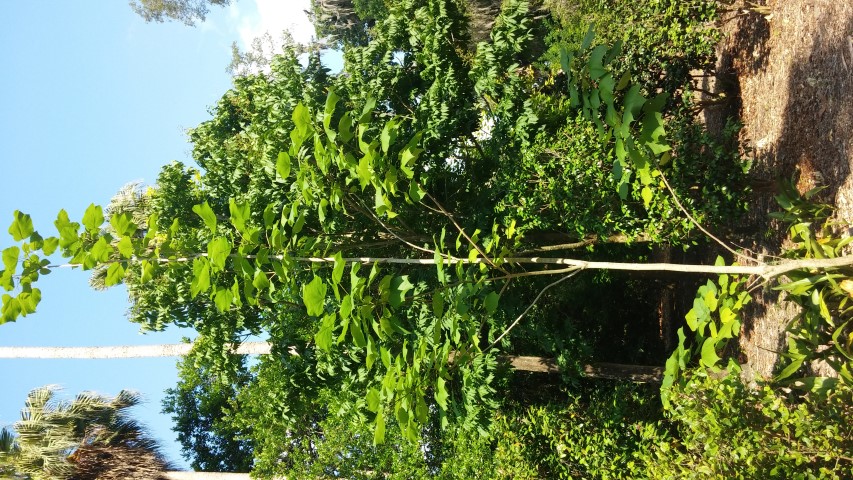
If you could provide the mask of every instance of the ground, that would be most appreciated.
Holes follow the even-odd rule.
[[[715,78],[703,80],[705,88],[726,93],[728,101],[706,108],[703,114],[709,128],[720,128],[724,117],[737,117],[743,126],[739,137],[747,155],[753,159],[749,217],[729,238],[732,243],[765,259],[779,252],[785,227],[770,220],[766,214],[777,209],[773,198],[778,180],[795,178],[801,192],[816,186],[826,187],[819,198],[836,206],[838,221],[853,223],[853,0],[768,0],[752,3],[739,0],[722,18],[721,29],[724,36],[718,48],[719,57]],[[780,351],[784,349],[784,329],[796,310],[785,305],[773,291],[765,290],[757,295],[741,335],[741,359],[747,363],[746,371],[764,378],[771,376]]]

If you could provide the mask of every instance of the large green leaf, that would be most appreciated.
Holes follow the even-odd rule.
[[[707,367],[713,367],[720,361],[720,357],[716,354],[716,345],[717,341],[712,338],[707,338],[703,343],[701,350],[701,362]]]
[[[223,237],[217,237],[208,244],[208,256],[213,272],[220,271],[224,269],[227,260],[231,252],[231,245],[227,238]]]
[[[327,291],[327,287],[323,280],[319,277],[315,276],[309,284],[303,286],[303,301],[309,315],[318,316],[322,315],[324,311],[324,305]]]
[[[292,119],[294,123],[294,130],[298,133],[299,139],[297,143],[301,144],[304,140],[308,138],[309,134],[308,132],[311,125],[311,121],[310,114],[307,108],[300,102],[294,109],[292,116]]]
[[[444,379],[439,377],[436,383],[436,389],[434,395],[436,401],[439,406],[443,411],[447,411],[448,407],[447,400],[449,397],[446,387],[446,383]]]
[[[336,106],[340,98],[333,89],[329,89],[327,97],[325,104],[324,111],[323,124],[325,129],[327,129],[327,133],[332,130],[329,130],[331,123],[332,117],[334,113]],[[334,136],[330,136],[330,140],[334,142]]]
[[[397,126],[395,120],[391,118],[385,125],[381,133],[380,138],[382,151],[387,154],[391,145],[395,142],[397,135]]]
[[[207,201],[204,202],[204,203],[192,206],[192,211],[196,213],[201,218],[212,234],[216,233],[217,222],[217,218],[215,214]]]
[[[384,443],[385,437],[385,421],[384,416],[380,410],[376,417],[374,435],[374,444],[380,444]]]
[[[16,246],[12,246],[3,250],[2,255],[2,260],[5,270],[10,271],[15,271],[17,267],[18,259],[19,261],[20,249]]]
[[[291,158],[287,152],[282,151],[278,154],[276,164],[277,181],[284,181],[290,176],[291,168]]]
[[[250,205],[246,202],[236,202],[232,197],[229,201],[229,207],[231,223],[240,233],[245,234],[250,218]]]
[[[99,206],[91,203],[85,212],[82,219],[83,226],[91,233],[97,233],[104,222],[103,209]]]
[[[115,214],[110,217],[110,224],[118,235],[123,236],[128,236],[135,233],[137,226],[132,221],[132,217],[129,213],[123,212],[125,213]]]
[[[107,269],[104,285],[107,286],[112,286],[121,283],[124,277],[125,271],[124,267],[122,266],[120,262],[111,263]]]
[[[235,293],[232,289],[219,287],[215,287],[214,302],[217,308],[221,312],[226,312],[231,306],[232,302],[235,297]]]
[[[19,211],[15,210],[13,215],[14,219],[8,230],[8,231],[12,236],[15,241],[21,241],[33,234],[34,230],[32,220],[30,216]]]
[[[335,285],[339,284],[342,280],[345,264],[341,252],[337,252],[334,256],[334,266],[332,274],[332,280]]]
[[[320,349],[327,352],[330,351],[333,340],[333,332],[335,324],[336,315],[333,313],[324,316],[321,327],[314,337],[317,345]]]
[[[134,248],[130,237],[125,236],[120,239],[117,245],[117,249],[123,258],[130,259],[134,254]]]
[[[193,277],[191,283],[191,294],[194,299],[199,293],[201,293],[208,291],[210,287],[210,262],[204,257],[194,259],[193,264]]]

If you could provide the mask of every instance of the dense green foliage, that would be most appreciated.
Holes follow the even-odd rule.
[[[50,271],[46,258],[54,252],[96,273],[104,286],[126,283],[132,304],[129,318],[149,331],[175,324],[196,329],[201,336],[166,404],[184,448],[198,468],[253,471],[256,476],[379,478],[563,478],[676,477],[704,473],[785,476],[803,465],[830,469],[828,458],[849,459],[850,433],[843,424],[845,386],[821,380],[838,391],[823,397],[788,398],[771,388],[754,393],[739,382],[736,365],[726,363],[748,298],[746,279],[724,276],[701,287],[668,365],[663,391],[617,383],[588,384],[577,375],[589,360],[661,364],[666,356],[658,330],[660,280],[624,273],[594,273],[544,264],[538,257],[579,247],[576,259],[646,262],[664,245],[688,246],[696,242],[695,227],[678,205],[707,226],[729,219],[740,210],[746,164],[727,140],[710,136],[692,116],[689,70],[708,68],[715,38],[713,1],[582,1],[543,20],[524,0],[507,0],[488,41],[472,51],[465,3],[452,0],[407,0],[399,2],[314,2],[353,15],[343,74],[331,75],[314,53],[304,67],[292,48],[272,60],[269,73],[240,76],[211,111],[212,118],[190,132],[197,169],[176,163],[163,167],[156,185],[104,210],[92,204],[78,223],[61,211],[55,223],[59,237],[41,237],[26,214],[17,211],[9,231],[17,245],[3,250],[3,323],[34,312],[41,294],[33,284]],[[845,313],[845,285],[830,274],[819,278],[836,296],[820,293],[797,325],[824,322],[821,342],[845,340],[851,324],[833,325],[824,309]],[[512,375],[500,362],[503,354],[555,356],[564,373],[561,378]],[[268,337],[273,349],[248,370],[228,349],[249,334]],[[768,464],[774,451],[790,450],[775,472]],[[341,25],[321,24],[317,29],[342,38]],[[816,243],[798,226],[806,250]],[[712,451],[728,459],[715,467]],[[541,43],[546,20],[553,33]]]
[[[757,390],[749,389],[739,378],[740,369],[735,365],[728,368],[728,374],[722,377],[700,373],[690,376],[683,386],[670,395],[671,407],[668,411],[675,430],[650,446],[645,454],[649,478],[830,478],[837,479],[848,478],[853,468],[853,430],[849,421],[853,406],[850,387],[841,388],[827,399],[810,397],[804,400],[797,400],[767,386]]]
[[[226,420],[233,406],[231,402],[239,389],[249,382],[248,370],[242,365],[228,372],[228,378],[223,378],[222,372],[215,373],[202,362],[197,362],[190,356],[179,361],[178,366],[179,381],[176,387],[166,390],[163,402],[163,413],[171,414],[174,422],[174,430],[178,435],[178,440],[183,447],[183,455],[195,471],[220,472],[250,472],[253,460],[251,441],[243,439],[250,436],[251,424],[246,431],[235,430],[233,423]]]

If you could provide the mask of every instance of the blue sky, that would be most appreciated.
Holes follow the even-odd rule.
[[[232,41],[245,45],[264,31],[290,27],[299,42],[310,36],[310,27],[303,24],[289,25],[306,6],[286,0],[241,0],[230,8],[214,10],[205,23],[193,28],[177,23],[147,24],[135,15],[125,1],[89,0],[76,2],[33,0],[2,3],[4,12],[0,21],[0,44],[4,45],[4,74],[0,76],[0,227],[0,249],[12,242],[5,232],[16,208],[32,215],[36,228],[45,235],[54,233],[52,223],[61,207],[78,220],[89,203],[105,204],[123,184],[135,180],[153,184],[160,166],[174,160],[192,163],[185,130],[209,118],[208,110],[231,85],[225,68],[230,61]],[[89,289],[85,272],[62,269],[40,280],[43,297],[38,313],[0,327],[0,346],[71,346],[172,343],[189,333],[173,330],[144,336],[124,316],[128,306],[123,288],[98,293]],[[68,395],[85,390],[113,395],[123,388],[142,392],[147,401],[136,413],[163,442],[172,460],[181,460],[169,418],[159,413],[163,390],[176,384],[175,359],[136,359],[132,360],[0,360],[4,393],[0,398],[0,427],[15,422],[29,390],[44,384],[60,384]]]

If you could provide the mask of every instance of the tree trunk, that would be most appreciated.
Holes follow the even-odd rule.
[[[141,358],[185,356],[192,350],[192,343],[136,346],[67,347],[0,347],[0,359],[26,358],[31,359],[101,359],[124,358]],[[609,363],[595,363],[584,367],[585,376],[591,378],[621,379],[637,382],[660,383],[662,371],[661,367],[613,364]],[[511,364],[515,370],[545,373],[558,373],[559,369],[554,358],[527,356],[513,356],[507,355],[498,358]],[[233,353],[239,355],[261,355],[270,353],[271,345],[266,342],[245,342],[232,349]]]
[[[131,358],[175,357],[188,355],[193,347],[192,343],[182,343],[180,344],[170,344],[127,346],[68,347],[0,347],[0,358],[57,359],[98,359]],[[266,342],[244,342],[237,346],[236,350],[232,349],[234,354],[247,355],[270,354],[270,345]]]

